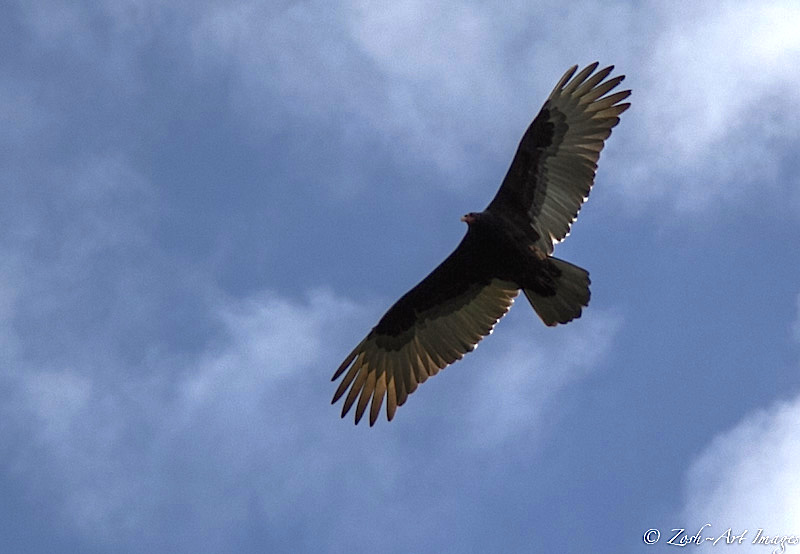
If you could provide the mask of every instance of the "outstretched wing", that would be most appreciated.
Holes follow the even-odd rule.
[[[471,243],[469,233],[456,250],[429,275],[393,305],[368,335],[347,357],[332,377],[334,381],[345,374],[332,399],[333,404],[349,390],[342,409],[342,418],[356,402],[355,423],[359,422],[370,402],[370,426],[376,422],[385,396],[387,420],[392,420],[397,407],[403,405],[410,394],[429,377],[474,349],[478,342],[491,332],[498,320],[507,312],[518,292],[518,284],[492,277],[488,267],[482,262],[481,251]]]
[[[574,76],[578,66],[571,67],[560,80],[523,136],[508,172],[497,194],[486,209],[513,219],[527,218],[539,237],[536,244],[542,251],[551,254],[555,243],[565,239],[582,204],[588,196],[593,183],[600,153],[613,128],[619,121],[619,117],[631,104],[619,103],[630,95],[630,90],[609,94],[625,77],[619,76],[604,81],[614,68],[609,66],[592,75],[599,63],[595,62]]]

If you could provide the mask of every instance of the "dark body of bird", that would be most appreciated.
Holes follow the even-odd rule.
[[[343,362],[332,378],[344,376],[333,398],[334,403],[348,391],[342,411],[343,417],[355,403],[357,424],[370,402],[370,425],[375,423],[385,396],[388,420],[420,383],[472,350],[508,310],[521,289],[546,326],[567,322],[580,316],[590,297],[588,271],[552,256],[553,244],[565,238],[593,184],[599,154],[619,117],[630,105],[622,102],[631,91],[605,95],[620,83],[625,76],[605,80],[614,66],[596,72],[597,62],[575,75],[577,65],[565,73],[524,135],[505,178],[494,199],[483,212],[467,214],[461,219],[468,224],[467,233],[456,249],[420,283],[399,299]]]
[[[520,228],[488,210],[480,213],[467,214],[470,220],[467,232],[458,247],[425,279],[399,299],[381,319],[371,333],[382,347],[392,350],[402,343],[397,339],[414,327],[418,313],[431,313],[438,307],[447,306],[449,301],[454,298],[469,299],[469,292],[489,285],[494,278],[515,283],[519,288],[530,289],[542,296],[551,296],[556,293],[557,279],[561,272],[554,263],[535,247],[536,233],[531,229]]]

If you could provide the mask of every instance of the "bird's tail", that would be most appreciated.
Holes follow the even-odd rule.
[[[556,284],[555,294],[549,295],[541,295],[530,289],[522,290],[536,312],[546,325],[553,326],[559,323],[566,323],[576,318],[580,317],[583,307],[587,306],[590,298],[590,281],[588,272],[579,267],[559,259],[550,257],[549,261],[553,263],[557,271],[554,277]]]

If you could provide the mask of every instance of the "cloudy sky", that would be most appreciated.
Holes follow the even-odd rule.
[[[0,544],[9,552],[640,552],[666,552],[675,528],[714,537],[748,531],[742,545],[717,545],[726,552],[765,553],[776,547],[750,544],[755,535],[800,537],[800,167],[796,156],[800,145],[800,9],[795,2],[589,2],[257,1],[13,0],[0,6]],[[524,130],[565,68],[598,60],[626,74],[632,103],[603,152],[595,188],[570,237],[555,252],[592,272],[592,303],[579,321],[546,329],[522,299],[474,353],[421,386],[391,423],[355,426],[330,405],[332,372],[392,302],[446,257],[464,233],[461,214],[483,208],[495,193]],[[656,547],[643,544],[651,528],[662,534]]]

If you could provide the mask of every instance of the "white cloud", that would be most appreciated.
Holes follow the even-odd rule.
[[[515,328],[507,329],[501,323],[497,335],[492,335],[492,339],[501,343],[495,350],[499,350],[480,375],[471,391],[469,405],[474,407],[471,417],[477,440],[484,446],[510,439],[523,433],[528,434],[541,431],[550,432],[549,426],[543,424],[547,416],[559,415],[554,402],[566,387],[580,380],[599,368],[611,347],[616,334],[622,323],[620,316],[590,308],[576,321],[565,327],[543,328],[525,299],[517,300],[515,309],[530,312],[523,314]]]
[[[136,514],[120,507],[140,493],[129,480],[121,478],[130,468],[129,452],[119,446],[130,438],[131,428],[144,420],[136,416],[126,423],[119,413],[137,413],[126,388],[133,385],[119,380],[119,343],[125,343],[137,317],[151,317],[145,306],[158,287],[139,284],[135,295],[127,286],[143,275],[143,251],[150,245],[154,207],[154,190],[121,155],[99,155],[78,159],[63,165],[44,163],[25,172],[16,164],[4,191],[15,198],[12,208],[4,212],[0,245],[0,301],[2,313],[0,388],[7,392],[1,410],[4,471],[24,481],[32,494],[48,499],[52,506],[63,506],[68,519],[82,531],[109,540],[114,531],[97,532],[104,529],[123,529]],[[140,263],[122,267],[116,263],[136,257]],[[140,405],[148,398],[135,397]]]
[[[116,367],[108,367],[108,359],[74,369],[69,366],[72,352],[63,352],[61,367],[41,368],[21,359],[13,360],[18,370],[5,378],[13,399],[3,408],[5,445],[23,428],[30,438],[25,444],[15,442],[5,466],[38,494],[48,495],[63,508],[63,518],[93,540],[119,546],[135,535],[144,545],[160,540],[159,519],[175,521],[176,535],[196,547],[247,519],[250,503],[256,499],[266,521],[299,520],[304,496],[329,481],[335,487],[334,474],[350,472],[338,466],[348,457],[359,455],[360,446],[336,450],[326,429],[341,424],[329,406],[329,371],[320,371],[323,337],[336,337],[335,322],[354,316],[354,305],[319,291],[298,304],[269,294],[219,307],[218,315],[226,334],[195,360],[162,359],[155,377],[115,360]],[[377,467],[391,468],[392,462],[379,453],[371,456]],[[174,502],[191,513],[172,513]],[[322,460],[316,459],[320,451],[327,453]],[[108,379],[107,373],[125,378]]]
[[[792,2],[726,2],[710,4],[684,3],[671,4],[663,13],[666,29],[657,33],[645,65],[640,69],[644,77],[634,91],[634,109],[641,112],[640,123],[644,126],[635,132],[643,139],[639,163],[648,170],[631,170],[654,186],[649,192],[668,195],[681,211],[701,211],[709,208],[713,202],[733,203],[757,194],[759,199],[791,189],[797,184],[780,180],[781,164],[800,138],[800,124],[790,116],[800,100],[800,78],[793,69],[800,54],[800,37],[795,31],[800,25],[800,7]],[[641,198],[641,179],[627,179],[626,194],[632,199]]]
[[[708,146],[727,135],[748,110],[771,98],[769,94],[777,94],[784,101],[790,101],[800,95],[795,86],[799,80],[790,67],[800,51],[800,38],[795,31],[800,18],[800,6],[787,3],[766,2],[742,4],[738,2],[724,2],[713,6],[693,4],[676,11],[672,21],[655,46],[656,58],[650,63],[651,78],[658,81],[659,112],[653,114],[653,120],[673,141],[678,159],[692,161],[704,156]],[[762,106],[761,113],[768,116],[770,106]]]
[[[760,527],[766,535],[800,535],[800,476],[797,471],[797,461],[800,457],[800,396],[788,402],[779,402],[769,408],[749,415],[734,428],[715,437],[689,469],[684,487],[686,500],[682,513],[680,527],[686,527],[693,536],[705,523],[711,523],[704,536],[717,536],[731,526],[736,533],[748,529],[748,540],[752,540]]]
[[[429,163],[449,176],[441,181],[444,187],[464,187],[464,176],[474,174],[475,153],[500,159],[500,167],[508,162],[521,135],[554,83],[571,63],[590,63],[607,40],[595,37],[598,27],[615,33],[632,15],[620,6],[604,9],[587,5],[591,19],[582,8],[559,10],[559,19],[548,17],[550,5],[533,7],[524,2],[501,2],[489,4],[427,3],[410,0],[399,2],[346,2],[333,9],[328,4],[311,2],[280,10],[247,1],[208,12],[195,27],[193,42],[196,55],[206,64],[236,68],[239,79],[234,97],[237,107],[248,122],[274,130],[279,113],[325,122],[345,116],[348,128],[356,130],[346,138],[390,145],[400,159]],[[566,27],[568,35],[581,35],[581,42],[571,41],[568,47],[549,45],[547,37],[559,38]]]

